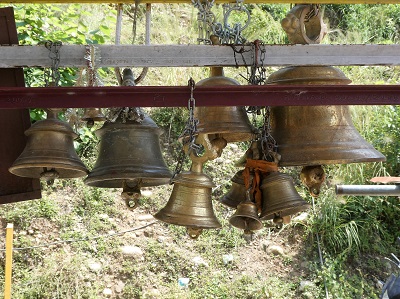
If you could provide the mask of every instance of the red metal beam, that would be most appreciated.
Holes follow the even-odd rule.
[[[280,85],[252,86],[200,86],[195,88],[194,95],[197,106],[303,106],[328,105],[400,105],[400,85]],[[119,107],[186,107],[190,94],[189,87],[181,86],[136,86],[132,87],[50,87],[36,88],[0,87],[0,109],[31,108],[50,108]]]

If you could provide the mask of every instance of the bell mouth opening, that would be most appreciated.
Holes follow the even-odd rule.
[[[53,185],[56,178],[57,179],[59,177],[59,173],[53,168],[49,169],[47,167],[43,167],[43,171],[44,172],[40,173],[40,178],[45,180],[46,181],[48,185]]]

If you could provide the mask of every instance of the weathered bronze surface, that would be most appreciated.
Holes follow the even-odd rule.
[[[238,205],[236,211],[229,220],[229,223],[233,226],[242,229],[247,233],[263,228],[263,225],[258,216],[257,208],[256,204],[249,200],[245,200]]]
[[[355,128],[353,124],[348,106],[280,106],[271,108],[271,133],[278,145],[278,152],[281,156],[279,166],[295,166],[351,163],[385,161],[385,157],[363,138]],[[316,84],[325,85],[346,84],[351,83],[340,70],[332,67],[305,67],[290,67],[284,68],[272,74],[267,80],[267,84]]]
[[[154,215],[155,218],[167,223],[194,228],[205,229],[222,227],[215,215],[213,209],[211,196],[212,188],[215,186],[210,177],[202,173],[190,171],[180,173],[173,179],[174,185],[170,198],[164,208]]]
[[[160,130],[151,118],[146,115],[144,119],[141,123],[128,120],[124,123],[119,119],[112,123],[110,122],[105,123],[96,133],[101,139],[99,145],[99,152],[98,157],[93,169],[85,180],[86,185],[104,188],[121,188],[125,185],[129,185],[132,189],[137,185],[141,187],[161,185],[168,183],[172,174],[166,165],[162,156],[159,140]]]
[[[231,208],[232,208],[236,209],[239,203],[240,203],[246,199],[246,190],[244,180],[242,175],[244,170],[240,170],[231,178],[232,184],[230,189],[227,193],[221,197],[219,201],[223,204]]]
[[[327,32],[327,27],[323,20],[321,9],[317,9],[315,12],[316,7],[313,8],[311,5],[303,4],[305,5],[299,4],[293,7],[286,16],[281,22],[282,27],[287,34],[289,41],[293,44],[319,44]]]
[[[255,131],[249,120],[244,107],[234,106],[227,106],[225,107],[196,107],[194,111],[195,113],[195,118],[199,120],[199,123],[197,127],[199,133],[209,134],[211,140],[217,137],[222,137],[228,142],[232,142],[247,141],[252,139]],[[213,67],[211,70],[211,77],[200,81],[195,85],[200,86],[209,86],[232,85],[239,85],[238,82],[230,78],[224,77],[222,67]]]
[[[272,172],[263,179],[260,188],[262,192],[262,196],[263,200],[262,205],[262,210],[260,216],[260,220],[269,220],[273,219],[277,216],[282,217],[294,214],[301,211],[307,210],[310,206],[307,202],[300,197],[294,186],[292,178],[287,174],[276,172]]]
[[[9,169],[10,172],[18,176],[34,178],[43,178],[50,181],[56,178],[78,178],[86,175],[88,171],[76,153],[74,148],[73,141],[77,136],[69,124],[56,118],[58,110],[49,109],[47,112],[47,119],[38,121],[31,126],[25,133],[27,137],[27,142],[24,150]]]

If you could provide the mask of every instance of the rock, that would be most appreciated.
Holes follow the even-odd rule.
[[[112,294],[112,290],[110,288],[106,288],[103,290],[103,294],[108,297],[109,296],[113,295]]]
[[[304,212],[299,215],[293,218],[292,219],[293,222],[297,222],[304,223],[307,219],[309,215],[309,213],[305,212]]]
[[[109,219],[109,216],[108,215],[103,213],[104,214],[99,214],[98,217],[102,219]]]
[[[125,285],[126,284],[121,281],[118,281],[115,286],[115,292],[117,293],[121,293]]]
[[[33,229],[29,229],[28,232],[31,236],[32,235],[34,234],[34,230]]]
[[[143,292],[144,297],[142,298],[155,299],[161,298],[161,293],[158,289],[154,288],[150,288],[152,289],[148,289]]]
[[[197,256],[192,259],[192,260],[196,266],[205,265],[203,266],[207,267],[209,266],[207,262],[205,261],[204,260],[202,257]]]
[[[301,280],[299,286],[298,290],[301,292],[304,292],[310,289],[310,288],[314,288],[315,286],[315,285],[312,281],[304,280],[302,282]]]
[[[141,190],[141,192],[142,196],[147,197],[151,197],[153,194],[154,193],[150,190]]]
[[[143,231],[143,235],[146,237],[151,238],[154,236],[154,232],[152,228],[148,228]]]
[[[89,262],[88,265],[89,269],[93,272],[98,272],[102,269],[102,265],[100,263],[96,262]]]
[[[143,215],[139,215],[137,218],[138,221],[151,221],[156,219],[152,216],[154,215],[149,214],[145,214]]]
[[[272,245],[268,247],[268,252],[275,255],[283,255],[284,253],[284,251],[282,247],[278,245]]]
[[[229,148],[233,151],[237,151],[239,148],[237,144],[232,143],[228,143]]]
[[[165,236],[159,236],[158,235],[157,240],[159,243],[164,243],[166,238]]]
[[[232,254],[227,254],[222,256],[223,262],[225,265],[229,263],[233,262],[233,258],[234,258]]]
[[[122,246],[121,249],[122,253],[127,256],[139,257],[143,256],[143,252],[141,248],[136,246]]]
[[[217,164],[221,164],[225,162],[224,161],[225,159],[221,157],[219,157],[215,159],[215,161]]]

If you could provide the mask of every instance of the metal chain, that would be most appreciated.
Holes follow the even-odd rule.
[[[183,164],[187,155],[188,157],[193,150],[197,154],[199,154],[202,148],[202,146],[195,143],[197,131],[197,126],[199,121],[194,117],[195,101],[194,94],[195,82],[191,77],[188,82],[188,86],[190,87],[190,97],[188,101],[188,105],[189,115],[186,125],[182,133],[179,137],[182,141],[183,146],[180,153],[178,157],[177,164],[175,168],[174,172],[170,180],[171,185],[174,177],[182,171]],[[184,148],[188,145],[188,150],[186,154]]]
[[[223,4],[223,23],[217,22],[214,14],[211,10],[215,0],[210,1],[192,0],[194,7],[198,9],[197,19],[198,23],[198,42],[205,44],[212,44],[209,36],[214,35],[218,36],[221,44],[244,44],[247,40],[241,35],[243,30],[247,28],[250,23],[251,18],[249,10],[243,5],[243,0],[236,0],[236,3],[232,5],[228,4]],[[235,11],[240,12],[245,12],[247,16],[247,20],[244,24],[236,23],[231,26],[228,21],[231,13]]]
[[[213,25],[215,22],[215,15],[211,12],[211,8],[214,4],[214,0],[210,1],[192,0],[193,6],[198,9],[197,19],[198,25],[198,36],[197,40],[200,45],[200,43],[207,44],[211,44],[210,36],[212,35],[213,31]]]
[[[50,70],[45,68],[44,72],[44,76],[46,88],[47,87],[51,85],[54,86],[58,86],[60,78],[60,73],[58,67],[59,67],[60,59],[60,49],[63,43],[59,41],[55,42],[50,41],[46,41],[45,43],[45,47],[49,50],[49,57],[51,60],[51,66]]]
[[[263,125],[261,129],[261,146],[263,158],[263,160],[270,161],[270,160],[274,161],[277,151],[277,145],[276,140],[272,137],[271,132],[271,109],[268,105],[264,110],[264,121]]]

